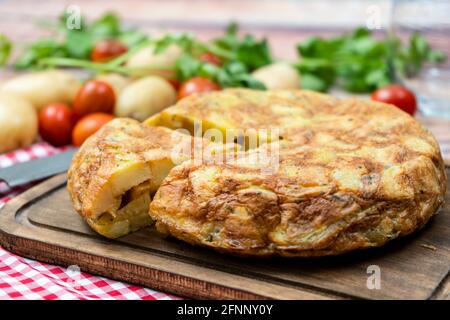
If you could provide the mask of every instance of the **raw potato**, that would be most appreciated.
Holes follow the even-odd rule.
[[[273,64],[262,67],[254,71],[252,74],[254,78],[264,83],[267,89],[296,89],[300,88],[300,76],[296,69],[288,63],[284,62],[278,62]]]
[[[165,108],[170,106],[176,102],[176,92],[170,83],[158,76],[148,76],[135,81],[128,85],[121,93],[115,107],[115,115],[119,117],[130,117],[142,121]]]
[[[14,93],[30,101],[35,108],[39,111],[48,104],[58,102],[71,104],[80,86],[80,82],[69,73],[57,70],[51,70],[49,71],[44,71],[20,75],[4,83],[0,91],[3,92]]]
[[[150,46],[142,48],[132,56],[130,58],[126,63],[127,67],[137,68],[154,67],[159,67],[163,70],[167,69],[171,69],[175,67],[177,59],[179,58],[183,51],[179,46],[173,44],[169,46],[164,51],[158,54],[154,54],[154,46]]]
[[[114,73],[110,73],[108,74],[103,74],[96,77],[97,81],[98,80],[104,81],[111,85],[116,95],[116,97],[118,97],[123,89],[131,82],[131,79],[122,75]]]
[[[9,151],[30,145],[37,138],[38,126],[37,112],[30,102],[17,95],[4,93],[0,93],[0,153]]]

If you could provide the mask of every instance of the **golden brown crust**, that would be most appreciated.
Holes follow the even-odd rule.
[[[147,168],[147,162],[170,158],[175,132],[165,128],[144,126],[135,120],[122,118],[113,120],[85,142],[75,156],[68,172],[68,188],[73,200],[75,209],[87,217],[95,217],[105,211],[96,208],[99,196],[115,174],[124,172],[126,175],[128,168],[138,169],[143,172],[142,177],[129,182],[130,187],[135,186],[147,180],[146,176],[151,174]],[[192,137],[181,135],[176,136],[190,141]],[[112,196],[122,193],[122,189],[112,192]]]
[[[150,224],[151,220],[146,212],[151,199],[150,195],[155,192],[161,181],[174,165],[171,158],[171,152],[173,145],[184,141],[190,144],[192,137],[165,128],[145,126],[132,119],[115,119],[106,125],[98,132],[86,141],[75,156],[68,172],[68,182],[67,187],[75,209],[88,223],[95,230],[105,236],[113,238],[129,233]],[[167,171],[161,178],[154,168],[154,164],[160,164],[159,170]],[[131,198],[133,190],[141,192],[134,192],[135,196]],[[156,184],[148,183],[155,180]]]
[[[243,255],[268,256],[272,255],[291,256],[316,256],[337,254],[357,249],[379,246],[394,238],[408,234],[422,227],[443,203],[446,185],[446,176],[438,145],[433,137],[412,118],[398,109],[388,105],[351,99],[338,100],[319,94],[299,91],[290,93],[282,92],[282,98],[275,99],[276,92],[267,93],[268,97],[260,99],[262,107],[269,108],[271,100],[284,105],[283,109],[301,109],[292,113],[290,118],[274,116],[274,122],[281,126],[283,139],[280,143],[280,163],[278,171],[267,175],[261,174],[261,167],[257,164],[250,165],[240,160],[236,163],[200,165],[188,162],[173,169],[160,187],[149,208],[159,230],[191,243],[210,247],[220,251]],[[194,99],[195,109],[189,111],[190,118],[197,117],[195,110],[214,101],[236,101],[226,95],[236,96],[235,92],[220,92],[213,95],[199,96]],[[257,119],[260,112],[258,105],[253,105],[253,125],[263,126]],[[199,115],[207,119],[211,114],[204,110]],[[246,90],[237,90],[241,96],[246,94]]]
[[[135,120],[123,118],[119,118],[110,122],[85,142],[75,156],[68,172],[68,180],[67,187],[75,209],[87,222],[93,229],[105,236],[115,238],[136,230],[152,223],[148,214],[148,206],[152,196],[168,173],[174,166],[192,157],[197,148],[204,148],[209,152],[220,151],[228,146],[208,143],[203,146],[204,139],[194,138],[187,134],[162,127],[149,127]]]
[[[233,89],[189,97],[148,120],[146,124],[191,129],[195,121],[200,121],[205,129],[258,129],[279,128],[279,135],[271,138],[272,143],[264,144],[224,163],[200,163],[189,160],[193,154],[180,156],[178,161],[172,161],[175,141],[184,141],[189,145],[202,138],[193,138],[162,127],[146,127],[133,120],[121,119],[113,121],[85,143],[76,156],[69,172],[68,188],[76,209],[96,231],[110,237],[115,237],[134,230],[144,220],[141,209],[150,200],[140,197],[147,192],[156,193],[150,205],[150,214],[159,230],[195,245],[210,247],[222,252],[251,256],[318,256],[338,254],[357,249],[379,246],[394,238],[408,234],[422,227],[443,203],[447,179],[438,144],[432,135],[410,116],[394,107],[384,104],[353,99],[337,99],[315,92],[277,90],[264,92],[241,89]],[[106,231],[100,223],[103,212],[116,212],[122,196],[133,201],[126,208],[126,213],[137,217],[138,223],[121,230]],[[279,149],[276,170],[264,170],[268,163],[251,161],[270,148]]]

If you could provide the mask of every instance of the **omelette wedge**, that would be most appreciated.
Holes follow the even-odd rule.
[[[95,231],[109,238],[117,238],[151,224],[151,219],[148,213],[148,209],[152,196],[156,191],[163,180],[174,166],[194,157],[194,153],[201,152],[201,156],[221,153],[226,145],[210,143],[183,133],[161,127],[150,127],[131,119],[119,118],[110,122],[85,142],[75,156],[68,172],[68,182],[67,186],[75,209]],[[228,146],[234,150],[236,146]]]

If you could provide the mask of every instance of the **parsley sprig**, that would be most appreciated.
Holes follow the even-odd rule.
[[[50,26],[54,32],[53,38],[38,40],[28,45],[26,49],[19,57],[14,66],[19,69],[30,69],[42,67],[47,65],[42,61],[48,61],[49,58],[58,58],[75,59],[89,61],[90,54],[95,44],[99,41],[105,39],[115,39],[119,40],[129,48],[133,48],[146,41],[148,37],[143,33],[136,29],[127,29],[122,27],[120,20],[115,13],[107,12],[89,25],[82,16],[80,27],[76,29],[67,28],[66,23],[67,16],[65,14],[60,17],[56,24]],[[81,68],[83,64],[79,62],[74,62],[74,66],[78,64]],[[69,60],[59,60],[68,63]]]
[[[51,26],[56,33],[52,39],[42,39],[28,45],[26,49],[15,63],[15,67],[21,69],[29,69],[55,67],[70,67],[87,69],[96,73],[107,72],[114,72],[132,76],[139,76],[148,74],[153,72],[161,75],[161,71],[167,71],[167,78],[175,75],[178,80],[184,81],[196,76],[206,77],[216,82],[222,87],[247,87],[257,89],[266,89],[262,83],[251,76],[252,71],[273,61],[267,41],[256,39],[252,35],[238,36],[237,24],[231,24],[222,36],[207,42],[199,40],[191,33],[168,34],[160,38],[152,38],[147,36],[135,29],[124,29],[118,17],[112,13],[106,13],[98,19],[89,24],[82,16],[80,29],[67,29],[66,24],[67,16],[62,15],[56,25]],[[174,70],[161,70],[161,66],[153,66],[134,68],[123,65],[127,60],[140,49],[146,46],[153,45],[156,53],[162,53],[172,44],[179,46],[183,52],[182,56],[178,59]],[[98,63],[90,61],[89,56],[96,42],[106,38],[119,40],[128,46],[129,52],[105,63]],[[200,55],[206,52],[212,53],[220,58],[223,63],[220,67],[201,60]],[[2,52],[8,53],[5,41],[5,48]]]
[[[2,34],[0,34],[0,66],[5,65],[7,62],[11,53],[12,47],[12,43],[9,38]]]
[[[426,39],[417,33],[413,34],[406,46],[401,43],[399,39],[390,37],[383,40],[378,40],[366,28],[359,28],[352,32],[336,37],[327,39],[316,37],[312,37],[298,44],[297,49],[301,60],[296,65],[302,76],[302,87],[319,91],[326,91],[332,86],[336,86],[351,92],[370,92],[389,83],[396,82],[394,68],[400,72],[410,76],[416,75],[426,62],[440,63],[445,60],[445,55],[438,51],[432,50]]]
[[[184,81],[196,76],[206,77],[218,83],[222,88],[231,87],[245,87],[262,90],[266,88],[263,83],[252,77],[250,73],[254,70],[260,67],[271,63],[273,61],[266,39],[258,40],[250,35],[246,35],[242,38],[239,38],[237,24],[231,24],[226,30],[223,36],[214,39],[208,42],[202,42],[198,40],[191,34],[170,34],[156,41],[155,46],[155,52],[163,52],[170,44],[175,44],[182,48],[184,53],[178,60],[176,66],[176,71],[177,79]],[[223,63],[221,67],[207,62],[201,61],[200,55],[206,52],[212,53],[221,59]]]
[[[246,87],[256,89],[265,89],[264,84],[250,75],[253,71],[274,61],[266,39],[258,39],[251,35],[240,36],[237,25],[230,24],[223,35],[207,42],[201,41],[191,33],[168,34],[160,38],[152,38],[137,29],[123,27],[119,17],[109,12],[89,24],[82,16],[80,29],[68,29],[66,25],[67,16],[63,15],[51,27],[55,34],[52,38],[38,40],[30,44],[14,63],[15,68],[28,69],[54,67],[71,67],[87,69],[97,73],[104,72],[114,72],[132,76],[141,76],[153,73],[184,81],[196,76],[206,77],[216,82],[222,87]],[[447,58],[442,52],[433,50],[424,37],[418,34],[413,34],[408,44],[404,45],[396,38],[377,39],[366,28],[359,28],[351,32],[332,38],[310,37],[296,46],[300,59],[294,65],[302,75],[302,88],[320,91],[326,91],[333,86],[352,92],[370,92],[385,85],[396,81],[394,69],[408,76],[417,75],[425,63],[440,63]],[[159,66],[151,66],[135,68],[127,67],[124,63],[140,49],[153,44],[156,53],[163,53],[170,45],[176,45],[182,49],[183,53],[172,70],[164,69]],[[129,51],[120,56],[105,63],[97,63],[90,61],[90,54],[95,44],[101,39],[117,39],[128,47]],[[6,36],[0,35],[0,66],[8,61],[13,45]],[[218,66],[200,59],[203,53],[211,53],[220,58],[223,64]]]

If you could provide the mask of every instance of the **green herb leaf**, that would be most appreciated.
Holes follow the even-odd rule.
[[[188,54],[183,54],[177,61],[176,65],[177,73],[177,78],[181,80],[182,81],[184,81],[193,77],[197,75],[200,69],[201,64],[199,60],[195,58]]]
[[[182,48],[184,52],[190,52],[194,48],[197,43],[193,35],[188,33],[180,33],[178,34],[169,34],[155,41],[155,53],[160,53],[167,49],[170,45],[175,44]]]
[[[313,74],[307,73],[302,73],[301,84],[302,88],[305,89],[317,91],[324,92],[328,90],[329,86],[323,79]]]
[[[230,54],[227,55],[227,61],[237,61],[243,64],[251,71],[263,66],[269,64],[273,61],[268,43],[265,39],[257,40],[252,35],[246,35],[242,40],[238,36],[236,24],[231,24],[228,28],[224,36],[214,39],[213,42],[214,46]]]
[[[379,88],[384,86],[390,83],[391,82],[389,77],[388,70],[386,69],[377,69],[379,68],[371,70],[369,73],[366,74],[365,79],[365,83],[369,85],[371,87]]]
[[[225,34],[227,35],[236,36],[238,31],[238,24],[236,22],[232,22],[226,27]]]
[[[230,87],[246,87],[254,89],[265,90],[266,88],[264,84],[258,80],[252,77],[248,72],[248,69],[242,62],[234,61],[225,64],[218,74],[217,78],[215,79],[223,88]]]
[[[313,90],[318,87],[317,91],[325,91],[332,85],[335,80],[336,76],[336,72],[334,67],[331,61],[326,59],[320,58],[303,58],[296,66],[302,76],[302,87]],[[307,77],[306,84],[307,82],[306,88],[304,79],[305,75]]]
[[[432,50],[428,53],[427,57],[427,61],[434,63],[442,63],[446,61],[447,57],[443,52],[439,51]]]
[[[269,48],[266,40],[257,41],[251,36],[247,35],[237,48],[236,52],[236,56],[237,60],[243,63],[247,66],[252,70],[256,69],[263,66],[271,63],[272,59],[269,52]]]
[[[88,59],[94,45],[94,41],[92,35],[88,33],[76,30],[71,30],[67,33],[65,47],[69,57],[81,59]]]
[[[243,75],[239,75],[235,78],[239,81],[240,85],[237,86],[240,87],[246,87],[252,89],[261,90],[265,90],[267,89],[265,85],[260,81],[256,79],[249,74],[241,74]]]
[[[9,38],[2,34],[0,34],[0,66],[5,65],[7,62],[9,58],[12,48],[12,43]]]
[[[139,45],[148,40],[148,36],[143,32],[138,30],[132,29],[133,30],[128,30],[123,32],[118,36],[118,40],[129,48],[133,48]]]
[[[413,75],[417,73],[425,62],[441,62],[445,60],[445,56],[442,52],[432,51],[427,41],[418,34],[413,34],[407,47],[402,47],[400,40],[395,38],[391,38],[384,40],[377,40],[366,28],[359,28],[350,33],[329,39],[324,39],[317,37],[312,37],[298,44],[297,49],[302,58],[296,65],[302,76],[302,87],[315,88],[320,91],[326,90],[333,85],[340,87],[352,92],[369,92],[394,81],[394,74],[391,69],[393,65],[409,75]]]
[[[117,15],[113,13],[109,12],[102,16],[92,24],[89,28],[89,34],[90,32],[94,38],[100,39],[109,38],[113,38],[119,35],[120,31],[120,21]]]
[[[50,39],[47,40],[41,40],[35,43],[28,47],[27,51],[15,62],[15,67],[21,69],[35,67],[40,59],[51,57],[62,57],[67,56],[66,48],[54,40]]]

